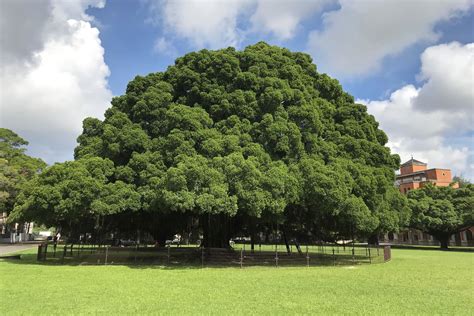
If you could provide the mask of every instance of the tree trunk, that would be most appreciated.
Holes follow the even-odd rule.
[[[448,249],[449,243],[449,237],[442,237],[439,239],[440,243],[440,248],[446,250]]]
[[[378,245],[379,243],[379,238],[378,234],[375,234],[371,235],[368,239],[368,243],[372,245]]]
[[[207,248],[230,248],[229,242],[230,236],[228,228],[228,219],[226,215],[222,214],[214,215],[206,214],[201,217],[202,221],[203,233],[203,238],[202,245]]]
[[[282,233],[283,231],[283,236],[287,251],[287,254],[290,255],[291,253],[290,245],[289,245],[286,233],[285,227],[283,225]]]
[[[252,254],[254,252],[255,244],[255,224],[253,220],[254,219],[250,219],[250,223],[251,243],[251,250]]]
[[[159,247],[164,247],[166,243],[167,236],[167,232],[163,229],[159,230],[154,234],[154,236],[155,242],[157,242]]]
[[[206,248],[209,247],[210,243],[209,241],[211,237],[210,236],[210,225],[211,227],[210,220],[210,214],[206,214],[202,216],[201,217],[200,222],[202,223],[203,233],[203,238],[201,242],[201,246]]]
[[[440,243],[440,249],[447,250],[449,246],[449,240],[452,234],[451,233],[439,232],[427,232],[436,238]]]

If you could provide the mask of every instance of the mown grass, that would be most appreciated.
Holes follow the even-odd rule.
[[[473,272],[474,254],[470,253],[397,249],[392,251],[393,261],[384,264],[360,265],[353,267],[302,267],[280,268],[269,267],[231,268],[171,268],[156,266],[105,266],[43,265],[32,262],[0,260],[0,313],[4,315],[97,314],[227,314],[346,314],[409,315],[434,314],[467,315],[474,310]]]

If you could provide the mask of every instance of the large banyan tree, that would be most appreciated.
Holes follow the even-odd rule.
[[[158,240],[169,238],[174,232],[203,233],[205,246],[227,247],[230,237],[242,234],[253,236],[272,233],[278,228],[285,238],[334,240],[338,238],[369,237],[387,231],[393,231],[407,223],[408,217],[406,202],[394,187],[394,172],[399,166],[399,156],[390,154],[386,135],[364,105],[356,104],[352,96],[343,91],[338,81],[318,72],[309,55],[273,46],[260,42],[241,51],[230,48],[215,51],[203,50],[186,54],[165,71],[137,77],[129,83],[125,94],[113,99],[103,121],[96,118],[85,118],[74,161],[53,166],[47,170],[23,193],[16,207],[17,216],[35,215],[35,219],[74,230],[93,228],[104,231],[123,230],[148,232]]]

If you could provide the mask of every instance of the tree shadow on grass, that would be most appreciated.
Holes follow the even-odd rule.
[[[73,266],[120,266],[132,269],[188,270],[203,269],[233,269],[257,267],[280,268],[290,267],[293,268],[298,267],[302,268],[313,267],[350,266],[384,262],[378,257],[371,260],[363,256],[339,255],[335,257],[330,255],[314,254],[308,259],[303,255],[281,255],[278,260],[275,260],[273,252],[263,253],[252,258],[250,255],[245,257],[242,265],[237,255],[235,258],[219,261],[219,259],[202,262],[201,253],[197,251],[183,252],[182,256],[168,256],[165,251],[149,252],[137,252],[124,250],[107,254],[107,264],[106,262],[105,253],[79,253],[75,256],[51,255],[44,260],[38,261],[36,253],[20,253],[21,259],[0,259],[0,261],[8,262],[12,264],[46,266],[50,267]]]

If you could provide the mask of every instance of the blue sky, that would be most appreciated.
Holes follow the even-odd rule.
[[[473,179],[473,104],[474,14],[472,2],[468,0],[415,1],[323,0],[316,1],[298,0],[291,2],[280,0],[194,0],[186,1],[146,0],[14,1],[2,1],[2,35],[1,82],[6,88],[1,91],[1,125],[13,129],[31,142],[29,153],[41,157],[49,163],[71,159],[76,137],[80,134],[80,122],[87,116],[101,117],[112,96],[124,94],[127,83],[135,76],[165,70],[178,57],[188,52],[204,48],[216,49],[231,46],[241,49],[260,40],[311,54],[319,70],[337,78],[346,90],[360,102],[365,104],[390,137],[389,146],[405,160],[412,155],[434,167],[452,168],[457,173]],[[9,86],[13,81],[25,88],[22,92]],[[18,21],[29,21],[20,27]]]
[[[86,11],[97,20],[95,24],[100,30],[100,38],[105,49],[105,61],[111,70],[111,74],[108,80],[110,88],[114,95],[119,95],[124,93],[127,83],[138,74],[142,75],[158,71],[164,71],[168,66],[173,64],[175,58],[193,50],[209,47],[198,47],[179,37],[171,37],[173,44],[177,49],[175,53],[170,54],[158,52],[154,49],[156,39],[164,35],[163,28],[159,25],[154,25],[148,21],[151,14],[145,2],[109,0],[104,8],[90,8]],[[409,47],[399,54],[385,57],[381,70],[360,77],[338,78],[346,91],[360,99],[382,99],[387,97],[389,93],[401,86],[409,83],[416,84],[420,66],[420,55],[426,47],[430,46],[434,43],[420,42]],[[238,49],[262,40],[272,44],[284,46],[294,51],[307,51],[306,41],[310,31],[323,29],[321,18],[322,13],[318,12],[302,22],[293,38],[286,40],[280,40],[269,34],[253,34],[239,44]],[[474,41],[473,25],[474,21],[474,14],[472,10],[448,21],[440,21],[434,25],[434,31],[440,33],[441,37],[437,42],[444,43],[455,41],[462,43],[469,43]],[[244,29],[249,21],[242,21],[241,24]],[[337,4],[327,8],[337,10]],[[318,65],[317,60],[313,61]]]

